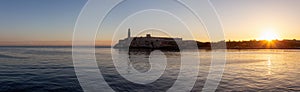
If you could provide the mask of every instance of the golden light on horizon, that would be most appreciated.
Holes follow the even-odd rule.
[[[276,30],[272,28],[268,28],[263,30],[262,31],[261,35],[259,39],[262,40],[272,41],[273,40],[279,40],[280,38],[276,32]]]

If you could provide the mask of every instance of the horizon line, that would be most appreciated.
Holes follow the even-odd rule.
[[[24,47],[29,46],[59,46],[64,47],[64,46],[66,47],[73,46],[72,43],[72,41],[0,41],[0,47],[12,47],[16,46],[19,47],[26,46]],[[97,40],[96,42],[95,40],[95,45],[93,46],[98,47],[96,46],[105,47],[110,47],[114,46],[110,43],[112,43],[112,41],[106,40]],[[231,42],[239,42],[256,41],[269,41],[267,40],[261,40],[253,39],[251,40],[226,40],[216,41],[219,42],[223,42],[225,41],[226,43]],[[275,39],[273,40],[270,41],[300,41],[300,40],[294,39]],[[193,40],[195,41],[205,43],[215,43],[217,42],[207,41],[203,41]],[[83,41],[82,40],[83,44],[77,46],[90,46],[92,45],[88,45],[84,42],[91,42],[89,41]],[[104,43],[98,43],[100,42],[106,42]]]

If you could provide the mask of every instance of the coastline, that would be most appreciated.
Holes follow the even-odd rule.
[[[0,46],[1,47],[10,47],[25,48],[72,48],[72,46]],[[235,50],[246,50],[261,49],[300,49],[300,48],[226,48],[230,50],[230,49]],[[113,48],[113,46],[77,46],[80,47],[89,47],[102,48],[106,48],[121,49],[126,49],[124,48]],[[135,49],[150,49],[148,48],[132,48]],[[210,50],[210,48],[197,48],[199,49],[203,49]]]

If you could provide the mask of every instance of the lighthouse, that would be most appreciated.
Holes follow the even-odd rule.
[[[130,27],[128,30],[128,38],[132,37],[131,36]]]

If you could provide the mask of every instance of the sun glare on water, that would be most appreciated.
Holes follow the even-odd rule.
[[[263,31],[259,39],[261,40],[265,40],[270,41],[279,39],[279,37],[277,33],[276,34],[275,29],[268,28],[268,29],[263,30]]]

